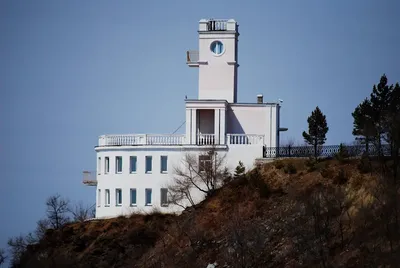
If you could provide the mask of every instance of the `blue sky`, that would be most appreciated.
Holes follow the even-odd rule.
[[[186,66],[185,50],[198,48],[197,26],[201,18],[234,18],[240,24],[238,96],[239,102],[255,102],[257,94],[262,93],[266,101],[284,100],[281,112],[281,125],[290,128],[281,140],[292,137],[301,142],[301,132],[307,128],[306,119],[317,104],[326,115],[330,129],[327,144],[352,141],[352,112],[359,102],[368,95],[383,73],[387,74],[390,84],[400,80],[400,34],[398,18],[400,3],[395,1],[319,1],[220,1],[15,1],[0,1],[0,148],[1,188],[0,247],[4,245],[8,237],[33,230],[36,222],[45,212],[44,202],[47,197],[58,192],[74,201],[95,202],[95,190],[81,185],[82,170],[94,170],[96,162],[94,150],[98,135],[116,133],[172,133],[184,120],[184,97],[197,98],[197,70]]]

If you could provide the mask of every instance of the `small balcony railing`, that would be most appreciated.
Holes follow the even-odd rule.
[[[99,146],[124,146],[147,145],[181,145],[185,143],[185,135],[176,134],[172,135],[167,135],[169,134],[164,135],[148,134],[128,134],[126,135],[103,135],[99,137]]]
[[[249,144],[258,145],[263,145],[264,143],[264,135],[243,134],[227,134],[227,144],[234,145],[251,145]]]
[[[216,143],[215,139],[215,135],[213,134],[198,134],[197,136],[197,140],[196,144],[199,145],[215,145]]]
[[[210,31],[226,31],[227,29],[227,24],[228,20],[224,19],[212,19],[207,22],[207,30]]]
[[[186,54],[187,58],[186,59],[187,64],[191,67],[198,67],[199,63],[198,64],[199,58],[199,51],[189,50]]]
[[[97,186],[97,183],[96,172],[92,171],[83,171],[83,184],[90,186]]]

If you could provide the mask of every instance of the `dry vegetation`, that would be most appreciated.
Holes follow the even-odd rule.
[[[38,244],[30,246],[21,259],[21,267],[204,267],[215,262],[221,267],[396,267],[400,263],[398,223],[398,194],[390,179],[373,174],[371,170],[384,174],[381,164],[351,160],[345,161],[329,160],[317,162],[306,160],[282,160],[261,166],[235,179],[196,207],[188,209],[179,216],[162,214],[155,212],[149,215],[133,215],[129,218],[121,217],[113,219],[70,224],[59,230],[49,230]]]

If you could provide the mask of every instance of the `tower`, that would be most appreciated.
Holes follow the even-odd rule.
[[[199,67],[199,87],[198,98],[204,100],[225,100],[230,103],[236,103],[237,99],[237,69],[238,65],[237,58],[238,52],[237,48],[238,40],[238,25],[234,19],[226,20],[202,19],[199,23],[199,50],[196,56],[197,62],[194,56],[194,52],[188,52],[188,63],[190,67]]]

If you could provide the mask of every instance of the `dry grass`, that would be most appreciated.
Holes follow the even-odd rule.
[[[297,239],[292,232],[293,226],[289,223],[300,217],[295,210],[300,201],[306,201],[316,192],[340,191],[344,193],[344,203],[350,203],[348,213],[341,218],[344,224],[358,222],[354,220],[375,202],[373,194],[379,184],[378,178],[370,173],[361,173],[357,168],[358,160],[350,160],[343,163],[336,160],[327,160],[314,163],[311,172],[309,159],[286,159],[263,165],[258,172],[254,171],[239,179],[232,181],[194,209],[179,216],[163,214],[156,210],[151,213],[143,215],[136,214],[126,217],[72,224],[60,233],[55,232],[52,239],[62,241],[52,245],[54,252],[68,252],[69,258],[77,260],[77,267],[111,267],[205,267],[210,262],[229,263],[236,268],[237,261],[229,254],[228,249],[233,248],[233,240],[242,237],[251,242],[259,236],[266,237],[268,243],[262,248],[256,248],[254,243],[245,247],[246,256],[251,256],[255,250],[254,261],[260,261],[257,256],[265,257],[265,262],[253,263],[253,267],[300,267],[293,242]],[[332,263],[339,264],[344,267],[351,264],[361,253],[357,248],[344,250],[335,245],[340,242],[334,238]],[[346,235],[357,230],[357,225],[346,229]],[[293,167],[297,172],[284,172],[287,166]],[[308,267],[320,266],[318,262],[308,262]]]

